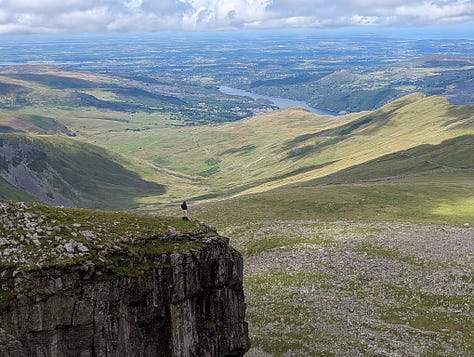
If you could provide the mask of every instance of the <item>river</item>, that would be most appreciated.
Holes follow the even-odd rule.
[[[249,97],[253,99],[263,99],[269,101],[274,105],[279,108],[285,108],[295,106],[304,108],[316,114],[325,115],[337,115],[337,113],[331,111],[310,107],[306,102],[293,100],[285,98],[275,97],[254,93],[243,90],[225,86],[219,86],[219,91],[227,95]]]

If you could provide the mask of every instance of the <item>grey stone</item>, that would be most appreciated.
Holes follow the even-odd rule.
[[[0,328],[0,356],[9,357],[22,357],[26,356],[24,349],[20,342]]]
[[[137,261],[130,262],[130,268],[146,263],[148,268],[127,276],[114,275],[89,261],[65,268],[46,268],[27,271],[11,276],[13,296],[7,309],[0,310],[0,325],[3,329],[0,334],[9,343],[0,346],[0,355],[12,356],[49,357],[82,356],[141,356],[145,357],[160,356],[190,357],[195,356],[217,357],[226,356],[243,356],[250,346],[247,325],[244,320],[245,306],[242,284],[243,272],[243,263],[241,255],[220,238],[216,237],[199,253],[177,253],[151,257],[134,257]],[[68,251],[74,246],[69,242],[65,245]]]
[[[69,242],[64,245],[65,250],[69,253],[74,253],[74,244],[73,246],[72,242]]]

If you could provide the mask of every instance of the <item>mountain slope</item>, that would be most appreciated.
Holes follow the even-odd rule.
[[[355,120],[337,127],[304,135],[283,143],[282,148],[288,149],[295,154],[290,160],[294,162],[295,166],[311,168],[312,163],[325,164],[320,167],[293,175],[289,178],[271,182],[262,188],[276,187],[283,184],[326,176],[348,168],[389,154],[407,150],[425,144],[438,144],[445,140],[467,134],[474,134],[474,125],[473,106],[455,107],[442,97],[425,97],[418,95],[410,95],[387,105],[376,111],[362,115]]]
[[[3,115],[1,120],[0,133],[24,133],[47,134],[66,134],[71,136],[75,136],[75,134],[69,130],[66,126],[54,118],[38,115],[16,113],[14,112]]]
[[[199,178],[210,187],[205,196],[259,192],[289,184],[324,177],[387,155],[408,150],[424,144],[437,145],[443,141],[460,136],[474,134],[473,106],[454,106],[442,97],[426,97],[417,93],[399,99],[375,111],[335,117],[319,116],[298,108],[282,110],[236,122],[212,126],[190,127],[159,127],[140,133],[122,131],[111,135],[105,132],[97,133],[88,138],[102,143],[109,149],[179,172]]]
[[[424,144],[408,150],[389,154],[362,164],[356,165],[321,178],[298,184],[301,186],[307,186],[323,184],[355,183],[359,182],[404,179],[409,177],[426,176],[435,177],[472,176],[474,180],[474,135],[464,135],[446,140],[437,145]]]
[[[2,198],[17,199],[19,195],[32,196],[40,201],[58,205],[109,208],[131,208],[137,205],[135,200],[144,196],[164,194],[165,188],[159,184],[145,181],[136,174],[124,168],[117,157],[113,156],[103,149],[92,145],[60,137],[1,134],[0,139],[0,177],[10,185],[2,184]],[[17,189],[12,191],[11,186]]]
[[[158,112],[152,113],[144,109],[119,107],[130,105],[143,105],[149,108],[159,105],[154,96],[160,95],[158,86],[148,93],[143,85],[131,80],[40,67],[24,70],[1,71],[0,80],[3,84],[0,115],[0,132],[24,132],[46,134],[77,135],[80,139],[105,148],[130,160],[127,169],[150,181],[166,185],[166,192],[131,195],[133,203],[126,206],[145,205],[152,209],[158,204],[193,198],[210,198],[265,191],[290,184],[325,178],[327,183],[336,173],[391,154],[403,152],[421,145],[439,145],[442,141],[474,133],[473,106],[454,106],[440,96],[426,97],[420,94],[405,96],[374,111],[340,116],[318,116],[300,108],[291,108],[225,124],[192,126]],[[166,98],[171,105],[181,105],[178,101]],[[73,96],[81,102],[65,103]],[[104,202],[117,195],[103,197]],[[22,107],[21,100],[30,103]],[[374,179],[369,174],[363,179]],[[201,108],[208,113],[213,110]]]

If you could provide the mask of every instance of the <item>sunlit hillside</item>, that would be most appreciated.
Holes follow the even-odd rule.
[[[188,127],[159,126],[143,132],[96,132],[86,138],[130,157],[135,157],[153,164],[198,178],[207,186],[204,192],[208,197],[241,193],[260,192],[287,184],[324,177],[393,153],[400,153],[426,144],[437,145],[445,140],[474,133],[473,114],[472,106],[454,106],[441,97],[424,97],[420,95],[410,95],[387,105],[376,111],[338,117],[318,116],[296,107],[232,123],[212,126]]]

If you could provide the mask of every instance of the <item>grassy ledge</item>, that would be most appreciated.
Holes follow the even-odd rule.
[[[4,269],[12,268],[22,270],[31,270],[50,267],[64,267],[76,264],[90,262],[96,265],[107,267],[119,275],[130,275],[132,267],[128,267],[127,260],[141,256],[186,252],[193,249],[200,250],[206,246],[205,238],[216,233],[203,225],[188,221],[183,221],[178,217],[160,217],[130,214],[121,212],[97,211],[93,210],[57,208],[38,204],[27,204],[20,202],[0,202],[1,223],[0,230],[0,266]]]

